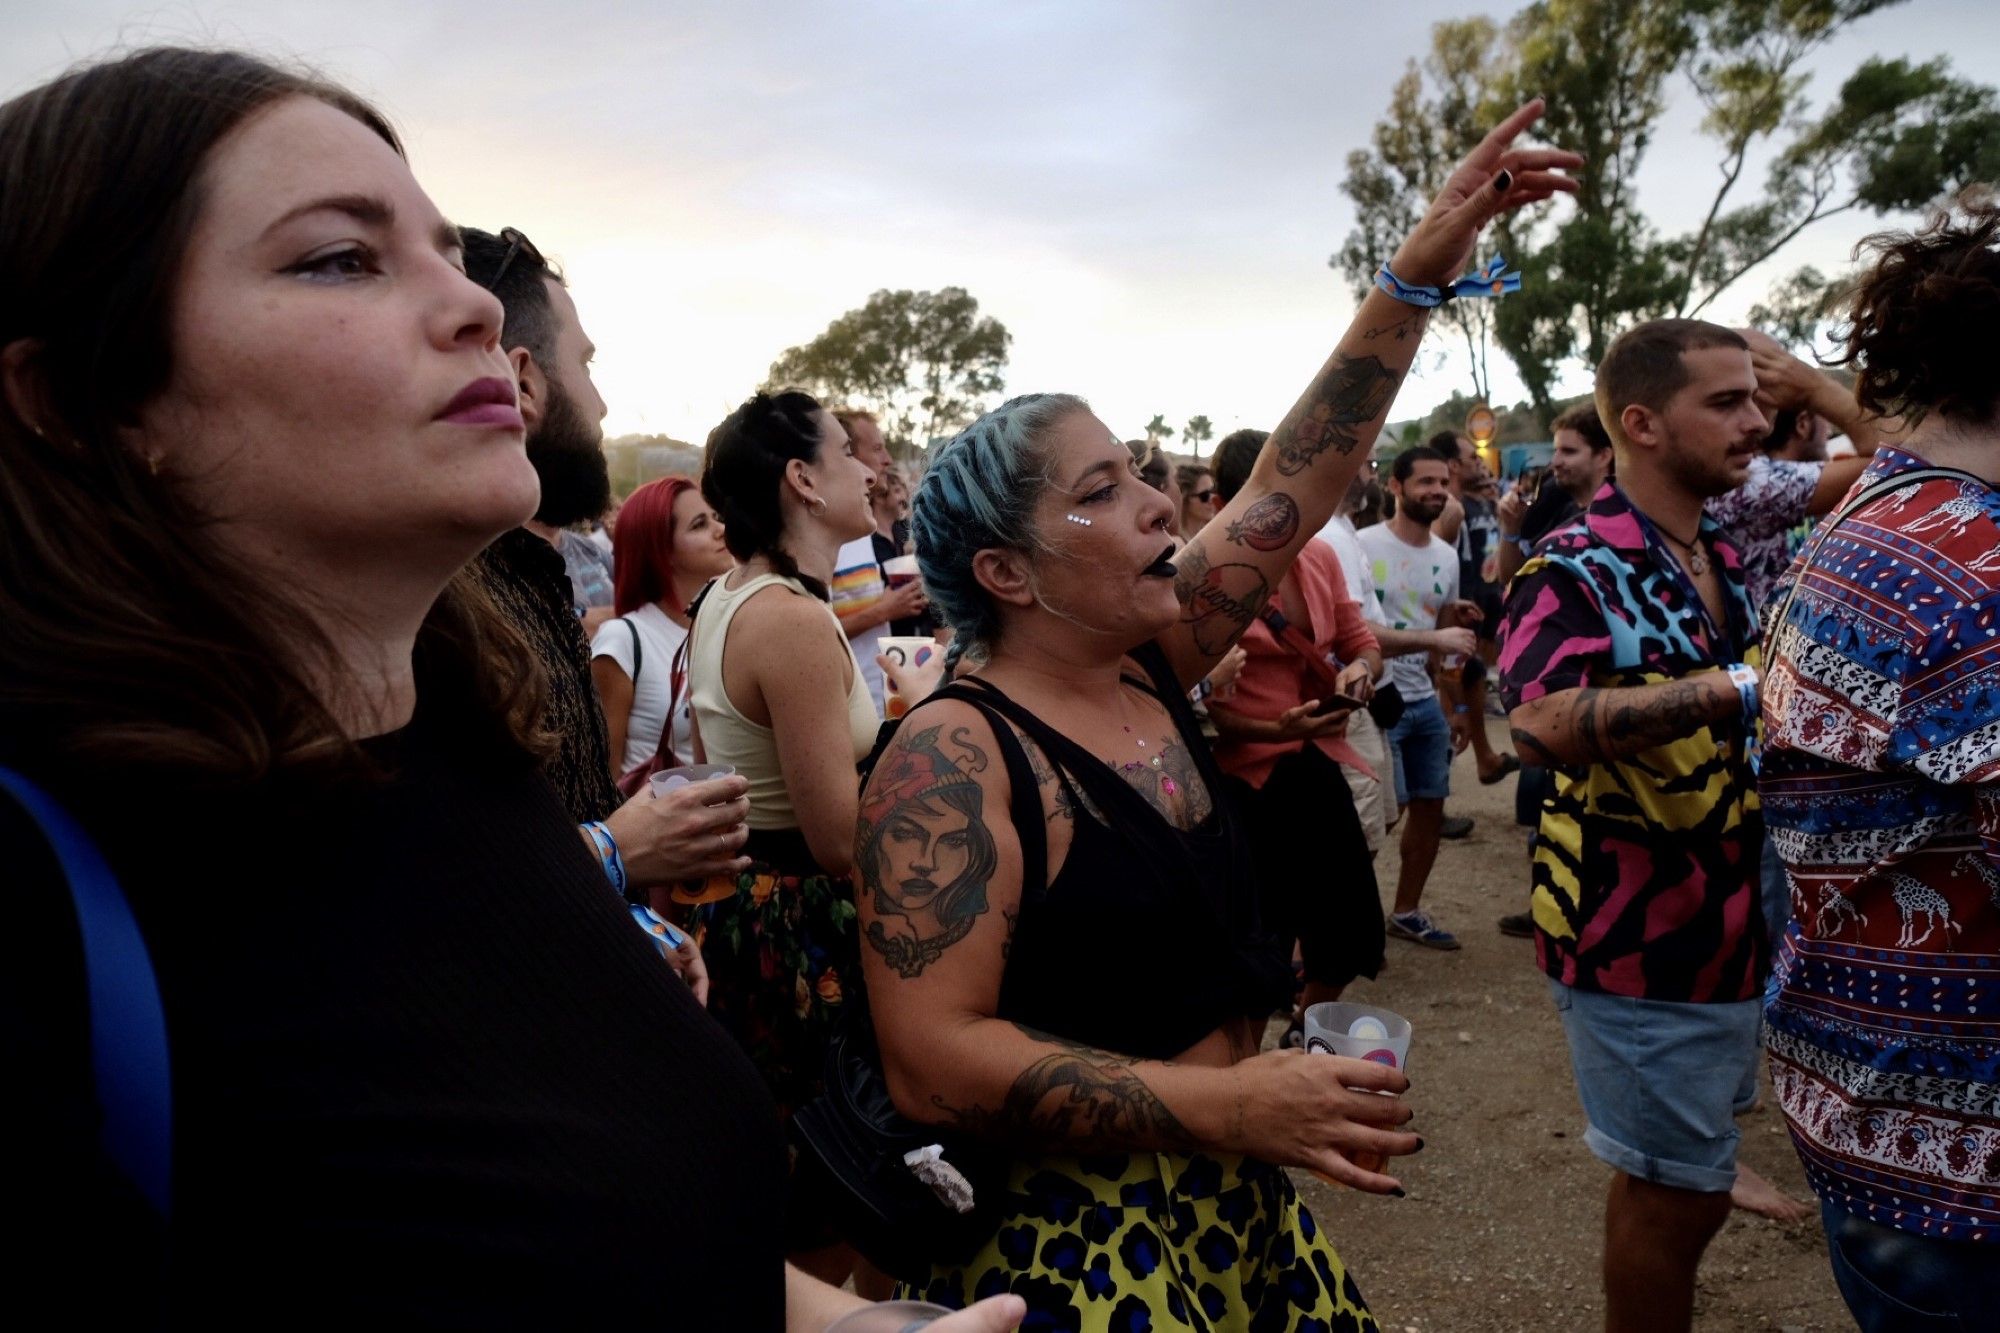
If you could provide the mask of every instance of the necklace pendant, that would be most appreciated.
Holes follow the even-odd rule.
[[[1152,769],[1159,770],[1162,766],[1162,759],[1158,756],[1154,756],[1150,761]]]
[[[1708,563],[1705,552],[1697,547],[1691,554],[1690,568],[1697,577],[1708,573]]]

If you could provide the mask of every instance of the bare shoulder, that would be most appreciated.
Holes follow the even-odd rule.
[[[938,700],[908,716],[877,763],[861,802],[856,838],[855,865],[863,935],[883,969],[904,981],[913,981],[940,966],[983,993],[994,992],[1020,894],[1020,848],[1008,814],[1008,786],[991,727],[975,707],[957,700]],[[987,939],[987,946],[966,952],[955,947],[968,938]]]

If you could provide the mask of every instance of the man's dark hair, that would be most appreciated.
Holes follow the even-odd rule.
[[[1796,431],[1802,414],[1799,408],[1783,408],[1775,413],[1772,427],[1762,443],[1761,448],[1765,453],[1774,453],[1785,447],[1791,442]]]
[[[1567,430],[1581,435],[1593,453],[1599,453],[1612,448],[1612,441],[1605,429],[1595,404],[1587,400],[1570,407],[1557,416],[1551,426],[1551,433]]]
[[[1615,338],[1596,370],[1595,400],[1602,424],[1614,440],[1619,437],[1617,426],[1624,408],[1635,403],[1658,413],[1691,379],[1683,358],[1686,353],[1717,348],[1748,350],[1748,343],[1735,331],[1708,321],[1676,318],[1646,321]]]
[[[1447,430],[1435,433],[1425,442],[1425,447],[1450,464],[1462,460],[1463,452],[1461,438],[1457,432]]]
[[[1247,482],[1271,432],[1253,428],[1244,428],[1230,433],[1218,443],[1212,457],[1210,470],[1214,479],[1218,498],[1223,504],[1233,499]]]
[[[1409,479],[1418,463],[1425,461],[1436,461],[1448,464],[1454,460],[1454,455],[1440,453],[1435,447],[1428,445],[1413,446],[1395,458],[1392,468],[1392,476],[1397,483],[1405,482]],[[1451,448],[1456,451],[1455,435],[1446,434],[1444,438],[1453,442]]]
[[[529,244],[513,242],[476,228],[462,227],[460,231],[467,276],[499,297],[505,314],[502,342],[505,349],[525,348],[547,374],[555,352],[556,324],[546,282],[565,283],[562,273]]]

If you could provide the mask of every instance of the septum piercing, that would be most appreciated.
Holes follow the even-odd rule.
[[[1092,520],[1073,514],[1066,514],[1065,517],[1071,523],[1086,527],[1092,526]]]

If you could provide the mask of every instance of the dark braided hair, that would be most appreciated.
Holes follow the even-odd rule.
[[[723,521],[725,546],[740,562],[762,556],[777,573],[793,579],[821,601],[831,601],[828,587],[817,579],[800,572],[794,558],[781,547],[784,529],[784,477],[790,461],[817,462],[821,445],[818,400],[802,391],[788,390],[772,393],[759,391],[722,421],[708,436],[700,484],[702,494]]]

